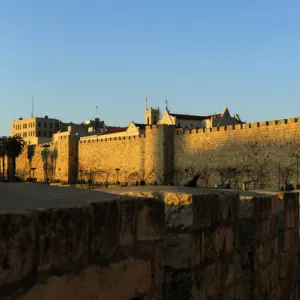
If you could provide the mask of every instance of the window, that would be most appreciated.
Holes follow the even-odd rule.
[[[178,126],[180,129],[181,127],[181,125],[179,121]]]
[[[52,123],[50,123],[50,128],[52,128]]]
[[[38,136],[37,134],[38,138],[41,134],[40,131],[38,131]]]
[[[149,126],[149,117],[147,117],[147,123]]]
[[[41,127],[41,122],[39,122],[38,125],[38,127]]]
[[[153,119],[153,124],[156,125],[157,123],[157,117],[155,115]]]
[[[46,136],[46,131],[44,131],[44,135],[46,138],[47,134]]]
[[[44,122],[44,128],[48,127],[47,126],[46,122],[45,124]]]

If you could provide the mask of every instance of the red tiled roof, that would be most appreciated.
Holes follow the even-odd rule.
[[[125,132],[126,131],[128,127],[119,127],[121,128],[117,128],[111,129],[104,134],[110,134],[114,133]]]
[[[214,116],[219,117],[221,117],[221,114],[212,115],[204,116],[199,116],[183,114],[178,114],[170,113],[170,115],[177,118],[177,119],[184,120],[197,120],[201,121],[202,120],[209,119]]]

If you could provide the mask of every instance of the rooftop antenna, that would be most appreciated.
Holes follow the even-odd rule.
[[[34,116],[34,96],[32,96],[32,104],[31,117],[32,119]]]
[[[147,92],[145,100],[146,106],[146,111],[148,108],[148,94]]]
[[[96,113],[95,120],[98,116],[98,104],[96,107]]]
[[[165,99],[165,106],[168,111],[168,101],[169,100]]]

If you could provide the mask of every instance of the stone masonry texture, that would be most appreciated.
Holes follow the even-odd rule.
[[[56,299],[154,300],[159,299],[230,300],[299,299],[299,192],[243,193],[194,188],[162,187],[146,187],[106,189],[105,192],[53,187],[43,184],[18,184],[0,183],[0,299],[6,300],[23,299],[33,300]]]
[[[1,184],[0,189],[1,202],[0,207],[0,299],[6,300],[17,299],[39,300],[48,299],[105,299],[109,300],[120,299],[162,299],[163,285],[163,247],[164,225],[164,205],[162,201],[112,195],[102,195],[96,192],[83,191],[78,193],[76,189],[55,188],[39,184],[31,185]]]

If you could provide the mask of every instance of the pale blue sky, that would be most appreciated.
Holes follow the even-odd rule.
[[[100,118],[105,120],[108,125],[127,125],[132,120],[142,122],[144,117],[145,93],[149,94],[150,105],[164,107],[164,99],[168,98],[170,108],[172,112],[204,115],[219,112],[227,105],[231,113],[237,112],[243,120],[250,121],[268,120],[300,116],[300,0],[217,0],[188,0],[184,1],[168,0],[109,0],[105,1],[97,0],[0,0],[0,99],[1,103],[0,135],[9,135],[11,119],[31,116],[31,97],[35,95],[35,115],[56,117],[66,121],[80,122],[95,116],[97,104]]]

